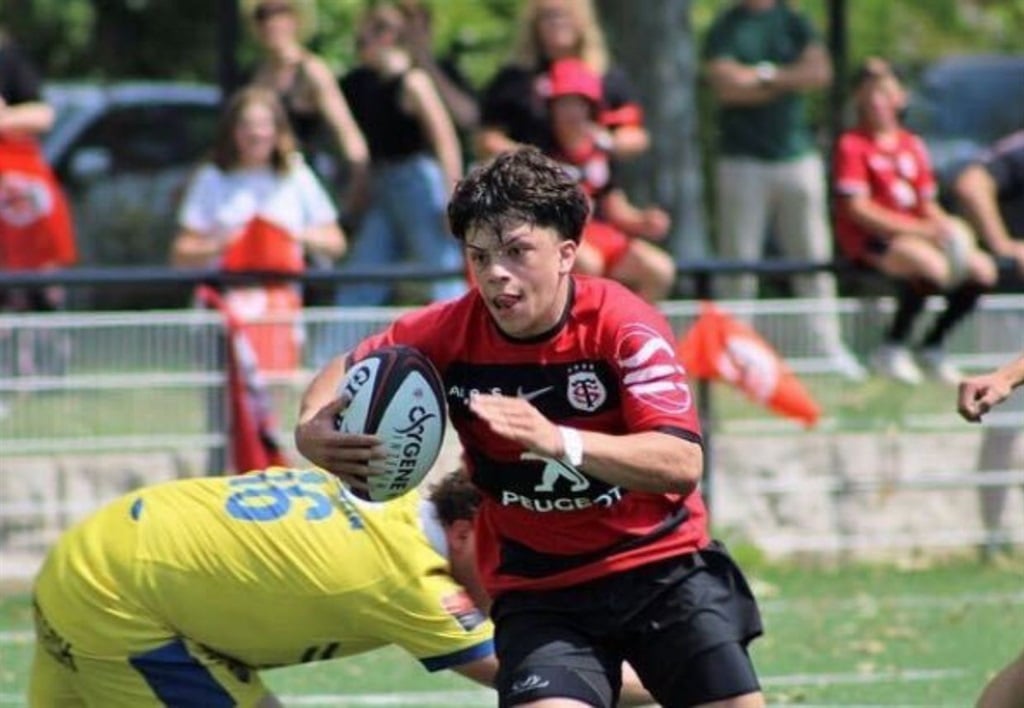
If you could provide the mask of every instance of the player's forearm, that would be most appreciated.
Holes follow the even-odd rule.
[[[300,402],[299,420],[300,424],[307,422],[328,403],[338,398],[340,385],[346,373],[346,352],[337,356],[322,367],[307,387]]]
[[[1024,385],[1024,352],[1022,355],[997,370],[996,374],[1008,382],[1011,389],[1014,389]]]
[[[583,446],[583,462],[581,467],[585,472],[610,484],[632,490],[656,493],[691,493],[696,487],[703,473],[703,452],[700,445],[666,433],[648,432],[619,436],[580,430]]]

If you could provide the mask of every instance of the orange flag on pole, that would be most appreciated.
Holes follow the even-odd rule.
[[[228,443],[231,469],[237,474],[273,466],[286,466],[288,462],[284,453],[276,421],[271,408],[270,396],[256,362],[256,358],[245,331],[225,299],[213,288],[203,285],[197,289],[198,298],[205,306],[218,310],[224,318],[228,337],[227,360],[227,392],[230,415],[230,433]]]
[[[809,427],[815,425],[820,416],[820,408],[775,350],[755,330],[705,301],[701,303],[701,311],[697,321],[677,343],[677,355],[690,375],[699,378],[725,380],[740,389],[750,398],[778,413],[804,422]]]

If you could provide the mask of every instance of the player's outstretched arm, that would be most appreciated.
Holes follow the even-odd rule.
[[[703,451],[699,444],[661,432],[643,432],[624,435],[614,435],[563,428],[556,425],[526,400],[516,397],[486,394],[480,394],[473,397],[470,403],[471,410],[489,425],[493,432],[522,445],[533,455],[563,460],[567,454],[567,436],[578,436],[582,447],[582,464],[576,465],[589,474],[611,484],[634,490],[656,493],[689,493],[695,489],[703,470]]]
[[[959,386],[958,391],[957,409],[960,415],[970,422],[979,422],[990,409],[1007,398],[1013,389],[1024,384],[1024,353],[1021,356],[990,373],[965,379]]]

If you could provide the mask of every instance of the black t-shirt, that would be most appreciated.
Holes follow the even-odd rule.
[[[501,129],[513,141],[536,146],[546,152],[551,152],[555,147],[550,127],[547,104],[548,91],[547,65],[531,71],[518,65],[507,65],[500,70],[484,91],[481,110],[481,122],[483,126]],[[630,104],[637,104],[634,91],[625,72],[617,67],[610,67],[602,77],[603,101],[605,108],[614,111]]]
[[[996,184],[999,201],[1005,212],[1010,211],[1015,220],[1007,223],[1010,232],[1015,235],[1024,235],[1024,180],[1024,131],[1019,131],[1001,141],[982,159],[981,163],[990,174]],[[1016,210],[1004,208],[1016,205]]]
[[[344,76],[339,83],[357,124],[367,140],[372,162],[401,159],[417,153],[429,151],[430,145],[417,118],[404,111],[400,104],[400,97],[405,74],[392,77],[384,77],[368,67],[357,67]]]
[[[1024,131],[1018,131],[998,142],[977,161],[990,174],[996,186],[1000,212],[1011,236],[1020,239],[1024,233]],[[1024,292],[1024,280],[1013,269],[1012,274],[1002,283],[1009,292]]]
[[[41,90],[41,81],[39,75],[23,53],[14,45],[7,41],[0,41],[0,94],[6,104],[12,105],[40,100]]]

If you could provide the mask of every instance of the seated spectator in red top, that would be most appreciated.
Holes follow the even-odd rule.
[[[903,128],[898,117],[906,97],[895,75],[884,61],[876,59],[867,61],[856,77],[854,98],[858,119],[857,126],[841,135],[835,154],[836,204],[836,230],[841,249],[846,256],[901,281],[896,314],[872,362],[879,373],[912,385],[923,380],[922,367],[937,379],[956,384],[962,376],[944,356],[942,346],[947,334],[974,308],[980,295],[995,284],[997,273],[993,259],[979,248],[967,224],[945,212],[936,200],[936,184],[924,142]],[[916,358],[909,347],[914,322],[923,310],[927,295],[942,293],[948,303],[916,347]]]
[[[603,34],[591,0],[527,0],[523,6],[514,60],[501,68],[484,90],[481,105],[480,128],[476,141],[477,156],[482,160],[525,144],[550,152],[553,140],[545,98],[548,94],[548,70],[551,63],[560,59],[575,58],[584,61],[601,79],[605,108],[603,119],[611,154],[617,159],[626,159],[644,153],[649,145],[649,135],[643,124],[643,113],[627,75],[610,61]]]
[[[675,266],[669,255],[642,238],[661,239],[667,234],[670,224],[668,213],[657,207],[639,208],[633,205],[624,191],[616,185],[608,140],[600,124],[603,108],[601,80],[582,60],[567,58],[553,63],[549,72],[549,108],[554,145],[550,155],[567,166],[593,202],[593,218],[587,223],[577,255],[575,271],[590,275],[603,275],[621,282],[652,303],[669,295],[675,279]]]

